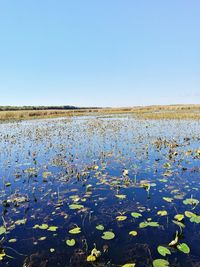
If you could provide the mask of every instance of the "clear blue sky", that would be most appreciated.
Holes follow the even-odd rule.
[[[200,103],[200,0],[169,0],[165,1],[157,0],[70,0],[36,0],[32,1],[22,0],[0,0],[0,105],[62,105],[66,104],[82,106],[126,106],[156,104],[187,103]]]

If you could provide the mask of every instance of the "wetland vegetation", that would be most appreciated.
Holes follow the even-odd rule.
[[[101,108],[95,107],[87,108],[83,108],[71,106],[28,106],[20,107],[0,106],[0,121],[6,121],[21,120],[41,118],[67,117],[74,116],[90,116],[91,114],[96,115],[102,115],[125,114],[131,114],[134,118],[153,119],[195,119],[200,120],[200,105],[195,105],[171,105],[161,106],[157,105],[149,106],[140,106],[125,108]]]
[[[0,180],[1,188],[0,199],[1,203],[0,242],[0,266],[19,267],[62,267],[99,266],[150,267],[200,267],[200,251],[199,247],[200,239],[200,185],[199,181],[200,165],[200,127],[199,120],[191,120],[188,116],[186,120],[170,120],[166,118],[159,120],[150,120],[132,116],[132,112],[126,111],[120,115],[112,115],[108,112],[93,116],[89,110],[87,116],[68,116],[64,118],[22,121],[0,124]],[[183,111],[188,114],[192,110],[181,107],[176,113]],[[191,112],[198,114],[199,106],[195,105]],[[147,118],[146,114],[143,109],[142,115]],[[171,114],[168,107],[167,113]]]

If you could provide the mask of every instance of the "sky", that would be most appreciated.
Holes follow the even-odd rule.
[[[65,105],[86,106],[119,107],[140,105],[188,103],[200,104],[200,0],[169,0],[165,1],[155,0],[71,0],[36,0],[32,1],[22,0],[0,0],[0,105]]]

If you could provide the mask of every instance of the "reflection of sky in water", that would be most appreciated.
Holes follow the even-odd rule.
[[[75,252],[75,248],[68,248],[64,242],[69,236],[68,231],[75,223],[82,228],[81,236],[76,236],[77,242],[76,249],[80,249],[85,253],[84,245],[81,240],[86,238],[89,251],[93,248],[94,242],[101,251],[105,242],[95,227],[99,223],[104,224],[106,230],[111,230],[115,232],[116,238],[108,243],[109,247],[108,253],[103,254],[99,261],[104,264],[111,260],[114,266],[125,263],[129,260],[138,262],[142,266],[147,266],[151,259],[160,258],[156,251],[157,245],[166,245],[172,240],[174,232],[180,228],[171,221],[177,212],[182,213],[190,208],[182,204],[182,199],[176,199],[183,194],[183,198],[190,197],[199,198],[199,159],[195,158],[195,150],[199,149],[200,125],[197,121],[180,121],[172,120],[158,121],[136,120],[127,115],[126,118],[79,117],[75,118],[26,121],[18,123],[0,124],[0,170],[2,191],[1,196],[1,201],[9,200],[17,194],[27,196],[30,201],[15,207],[12,202],[10,207],[1,207],[1,211],[8,225],[11,229],[4,244],[23,253],[29,255],[40,252],[39,259],[46,258],[51,247],[56,249],[55,254],[50,253],[49,266],[69,266],[69,260],[75,267],[74,258],[81,264],[81,256]],[[175,259],[185,266],[192,266],[191,261],[199,262],[198,253],[194,242],[200,241],[199,230],[199,225],[190,223],[186,218],[182,241],[190,245],[192,257],[186,261],[187,256],[176,252],[169,260],[172,265]],[[86,186],[92,184],[92,194],[82,203],[86,208],[85,212],[69,210],[68,205],[73,202],[68,196],[77,195],[81,198],[85,198]],[[36,224],[44,224],[55,225],[59,227],[57,237],[47,231],[36,231],[31,228]],[[138,229],[139,223],[149,218],[159,222],[163,227]],[[17,258],[15,261],[7,258],[10,266],[20,267],[25,258],[8,249],[7,253]],[[152,184],[149,195],[144,189],[133,185],[135,180],[137,184],[142,180],[149,180]],[[126,185],[122,176],[122,169],[129,169],[130,186]],[[26,217],[27,221],[26,226],[11,227],[15,221]],[[128,218],[125,222],[116,222],[116,217],[121,212],[127,214]],[[134,219],[129,215],[133,211],[140,211],[143,216],[139,219]],[[156,211],[165,209],[169,212],[169,217],[159,217]],[[163,142],[159,150],[154,143],[159,139],[166,140],[166,147]],[[133,238],[127,234],[132,230],[138,230],[138,236]],[[29,168],[35,168],[37,175],[31,175],[25,171]],[[171,204],[162,199],[162,196],[175,198]],[[115,197],[116,193],[126,195],[126,199],[120,200]],[[47,171],[53,173],[44,181],[42,174]],[[11,237],[22,241],[11,244],[7,242]],[[170,170],[163,168],[165,162],[170,162]],[[171,153],[169,146],[176,142],[179,146],[171,148]],[[48,237],[45,241],[37,241],[42,236]],[[170,176],[164,176],[169,170],[173,171]],[[7,182],[11,182],[10,188],[3,185]],[[93,169],[93,165],[99,165],[98,171]],[[190,149],[192,150],[192,154],[184,154]],[[78,172],[81,180],[77,181]],[[175,152],[179,153],[175,156],[171,155]],[[167,182],[159,181],[164,178]],[[75,188],[79,191],[70,191]],[[199,211],[199,206],[194,210]]]

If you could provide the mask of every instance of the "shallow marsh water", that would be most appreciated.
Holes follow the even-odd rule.
[[[169,120],[158,121],[150,120],[138,120],[125,115],[118,117],[80,117],[29,121],[0,124],[0,192],[1,210],[0,237],[1,241],[0,266],[20,267],[87,266],[122,266],[129,263],[138,267],[156,266],[193,267],[200,266],[200,206],[198,202],[200,198],[200,125],[199,121]],[[158,251],[158,245],[166,248],[168,252],[163,257]],[[169,243],[176,239],[175,245],[169,246]],[[156,262],[158,258],[166,261]],[[186,248],[182,249],[182,244],[186,244]],[[93,257],[88,257],[93,250]]]

